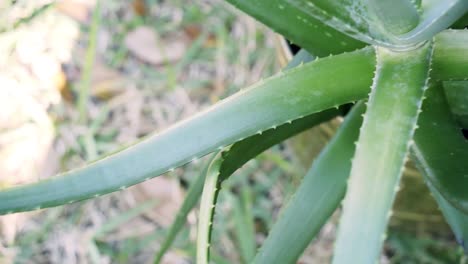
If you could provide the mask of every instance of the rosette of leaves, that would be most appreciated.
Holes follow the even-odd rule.
[[[340,114],[340,105],[354,104],[338,131],[314,162],[299,187],[256,254],[246,255],[244,262],[265,263],[294,263],[335,209],[344,204],[332,263],[375,263],[380,254],[392,205],[404,164],[408,156],[417,164],[460,244],[467,250],[468,222],[468,143],[461,133],[461,126],[466,123],[468,96],[468,31],[458,28],[465,27],[468,0],[226,0],[303,48],[286,69],[218,103],[205,111],[86,166],[37,183],[0,190],[0,212],[4,214],[61,205],[117,191],[159,175],[207,154],[217,151],[206,171],[191,188],[179,216],[171,229],[158,257],[157,262],[170,245],[187,214],[201,195],[201,203],[197,247],[197,263],[208,263],[212,220],[221,183],[246,162],[271,146]]]

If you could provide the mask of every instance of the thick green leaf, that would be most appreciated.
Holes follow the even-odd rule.
[[[356,263],[367,264],[374,264],[380,254],[384,234],[399,181],[403,168],[405,159],[416,125],[418,115],[429,76],[430,63],[432,52],[432,45],[427,44],[417,50],[406,52],[395,52],[382,48],[377,48],[377,69],[364,120],[360,133],[353,162],[338,233],[333,261],[334,264],[348,263],[351,258]]]
[[[443,1],[433,0],[427,0],[422,2],[420,10],[421,18],[414,5],[408,0],[363,0],[359,1],[347,0],[286,0],[285,2],[290,3],[298,9],[324,23],[352,37],[365,42],[396,49],[404,50],[423,42],[429,40],[437,33],[448,27],[463,15],[468,9],[468,1],[464,0],[447,0]]]
[[[397,36],[393,42],[403,44],[414,44],[429,40],[439,32],[447,28],[464,15],[468,10],[468,1],[464,0],[446,0],[442,1],[438,0],[423,0],[421,7],[421,16],[419,25],[411,31],[405,34]]]
[[[255,258],[254,263],[295,263],[304,250],[336,208],[337,208],[345,193],[346,183],[351,167],[349,160],[353,157],[355,147],[354,142],[358,139],[359,130],[362,120],[361,116],[365,108],[362,103],[354,107],[335,135],[313,164],[294,195],[289,202],[270,232],[267,239]]]
[[[344,51],[352,51],[358,48],[362,48],[366,44],[349,37],[344,34],[325,24],[318,18],[292,1],[278,0],[225,0],[250,15],[282,35],[294,43],[299,45],[313,54],[322,57],[331,54],[338,54]]]
[[[447,222],[450,226],[453,232],[458,243],[461,245],[465,252],[465,254],[468,254],[468,214],[461,211],[446,200],[440,193],[430,182],[426,182],[433,195],[441,210]]]
[[[213,151],[220,146],[227,145],[276,125],[337,105],[364,98],[372,77],[374,54],[371,50],[365,49],[348,54],[344,54],[310,63],[271,78],[251,87],[199,114],[157,135],[153,135],[130,147],[91,164],[86,167],[65,173],[52,179],[1,191],[0,196],[0,214],[49,207],[102,195],[140,182],[158,175]],[[468,38],[468,31],[449,31],[438,34],[436,41],[433,77],[443,80],[468,78],[468,73],[464,70],[468,65],[468,46],[464,44]],[[212,131],[217,131],[214,137]]]
[[[451,110],[451,111],[460,125],[465,128],[468,128],[468,81],[447,81],[442,83],[443,85],[446,97]]]
[[[223,153],[224,157],[220,177],[223,180],[227,178],[238,169],[251,159],[270,147],[304,130],[314,126],[319,123],[330,119],[338,114],[338,110],[334,109],[323,111],[300,119],[293,122],[282,125],[277,128],[268,130],[259,135],[255,135],[235,143],[229,150]],[[204,171],[191,186],[185,199],[176,217],[169,230],[168,235],[162,244],[161,248],[155,259],[155,264],[159,263],[166,252],[173,242],[177,234],[183,226],[186,220],[187,215],[194,207],[198,201],[202,193],[203,187],[208,167],[207,165]],[[313,60],[315,58],[302,49],[285,68],[290,69]]]
[[[423,111],[418,121],[419,128],[416,132],[414,138],[415,143],[412,147],[412,154],[418,167],[432,184],[452,205],[468,214],[468,165],[467,161],[468,153],[468,142],[463,136],[450,111],[450,109],[445,99],[442,87],[436,85],[427,91],[427,99],[423,105]]]
[[[266,130],[319,111],[350,102],[362,99],[365,95],[371,82],[374,65],[374,52],[370,48],[319,60],[281,73],[240,92],[205,111],[158,134],[149,137],[126,149],[92,163],[86,167],[72,171],[51,179],[32,184],[4,190],[0,192],[0,213],[8,213],[54,206],[94,197],[130,186],[173,169],[222,147],[252,135],[261,133]]]

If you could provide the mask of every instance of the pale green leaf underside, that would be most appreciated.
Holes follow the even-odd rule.
[[[372,264],[378,259],[383,242],[383,238],[392,204],[398,185],[408,148],[414,132],[424,92],[429,76],[430,63],[432,52],[432,46],[428,44],[416,50],[409,52],[394,52],[381,48],[377,48],[377,69],[367,108],[353,160],[349,183],[343,206],[343,211],[338,232],[333,263],[337,264],[348,263],[351,258],[355,263]]]
[[[209,262],[210,244],[212,227],[216,201],[219,193],[220,187],[219,174],[220,176],[220,167],[223,161],[221,152],[218,152],[213,159],[208,168],[201,198],[197,232],[197,251],[196,264],[208,264]]]
[[[274,225],[262,247],[253,262],[257,264],[264,263],[295,263],[304,250],[333,212],[337,208],[345,193],[346,183],[351,167],[350,160],[354,154],[355,147],[354,142],[358,139],[359,130],[362,120],[361,116],[365,108],[361,102],[348,115],[333,138],[315,161],[295,193],[281,214],[279,219]]]

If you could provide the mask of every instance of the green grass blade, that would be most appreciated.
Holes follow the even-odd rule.
[[[89,34],[88,46],[86,51],[81,79],[79,85],[78,96],[78,100],[77,105],[79,113],[79,121],[86,124],[87,114],[88,101],[90,98],[91,80],[93,67],[96,55],[97,43],[98,32],[101,21],[101,4],[99,0],[98,0],[95,7],[92,15],[92,19]]]
[[[254,1],[248,0],[225,0],[234,6],[250,15],[282,35],[294,43],[309,51],[313,54],[321,57],[340,53],[344,51],[352,51],[358,48],[362,48],[365,44],[347,36],[322,22],[306,10],[290,1],[280,0],[258,0]]]
[[[447,81],[443,82],[443,86],[448,103],[450,107],[451,111],[458,122],[463,128],[468,128],[468,81]]]
[[[235,230],[235,234],[237,239],[237,246],[243,263],[251,263],[251,262],[255,255],[256,250],[255,227],[254,219],[252,210],[252,206],[253,202],[251,190],[245,187],[240,190],[240,197],[237,199],[235,199],[233,211],[234,217]]]
[[[430,182],[426,182],[441,210],[447,222],[450,226],[454,234],[457,241],[464,250],[465,254],[468,254],[468,214],[461,211],[446,200],[434,186]]]
[[[173,223],[172,223],[167,235],[162,244],[155,258],[154,263],[159,264],[167,251],[171,246],[175,239],[177,235],[183,227],[186,221],[188,215],[196,205],[201,195],[203,188],[208,167],[206,165],[206,169],[199,175],[195,181],[191,184],[183,203],[180,208]]]
[[[334,264],[348,263],[351,258],[355,263],[368,264],[375,263],[380,253],[383,242],[383,236],[385,231],[394,197],[398,186],[408,148],[412,139],[429,74],[432,51],[432,45],[427,44],[417,50],[406,52],[394,52],[381,48],[377,48],[377,69],[366,112],[360,133],[353,162],[338,233],[333,261]]]
[[[354,52],[321,59],[281,73],[248,88],[187,120],[183,121],[159,134],[151,136],[128,148],[94,162],[83,168],[68,172],[52,179],[0,191],[0,214],[30,210],[64,204],[97,196],[122,189],[163,173],[242,139],[289,122],[298,118],[336,106],[364,98],[371,82],[374,65],[374,52],[370,48]]]
[[[255,258],[254,263],[295,263],[304,250],[316,235],[322,226],[338,206],[344,196],[347,180],[351,166],[350,160],[353,156],[355,147],[354,142],[358,139],[359,130],[362,120],[361,116],[365,108],[362,102],[353,109],[332,139],[314,162],[301,184],[274,225],[262,247]]]
[[[200,213],[199,211],[197,234],[197,251],[196,264],[208,264],[209,262],[210,244],[215,207],[220,188],[221,181],[219,179],[220,171],[220,167],[223,161],[222,153],[220,151],[210,164],[208,168],[201,198]]]
[[[416,132],[414,138],[415,143],[412,147],[412,154],[418,167],[432,184],[442,195],[448,201],[455,207],[466,213],[468,213],[468,173],[468,166],[467,162],[468,152],[468,142],[463,136],[450,111],[450,109],[444,97],[442,87],[436,85],[427,90],[427,99],[423,105],[423,111],[418,121],[419,128]]]

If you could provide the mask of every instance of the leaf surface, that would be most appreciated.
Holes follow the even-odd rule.
[[[358,139],[359,130],[362,120],[361,116],[365,109],[364,104],[360,103],[350,112],[332,139],[322,151],[315,161],[295,193],[281,214],[255,258],[254,263],[295,263],[305,249],[340,203],[345,193],[346,183],[351,167],[351,159],[354,154],[355,147],[354,142]]]
[[[380,253],[391,208],[398,186],[408,148],[412,139],[421,105],[425,88],[428,82],[430,65],[432,53],[432,45],[427,44],[417,50],[406,52],[395,52],[382,48],[377,48],[377,69],[367,108],[353,160],[349,183],[343,206],[343,212],[340,222],[333,261],[334,264],[348,263],[351,258],[355,263],[370,264],[375,263]]]
[[[441,86],[436,85],[428,90],[427,97],[428,97],[423,106],[423,111],[418,122],[419,129],[416,131],[414,139],[415,143],[412,147],[412,154],[419,169],[430,183],[440,192],[443,197],[455,207],[468,214],[468,164],[467,160],[468,154],[468,141],[464,138],[462,133],[451,113],[447,103]]]

